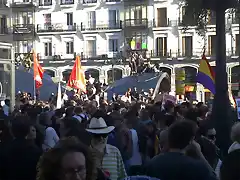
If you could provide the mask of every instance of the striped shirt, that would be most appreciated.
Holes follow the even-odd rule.
[[[117,148],[111,145],[107,144],[106,146],[106,150],[103,158],[102,165],[102,169],[109,172],[110,174],[110,179],[113,180],[119,180],[124,178],[127,177],[127,176],[124,165],[120,152]]]

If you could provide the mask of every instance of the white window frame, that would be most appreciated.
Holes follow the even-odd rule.
[[[69,41],[65,42],[66,46],[66,54],[74,54],[74,41]]]
[[[111,52],[118,52],[119,48],[119,42],[117,38],[110,38],[108,41],[108,51]]]
[[[44,42],[44,56],[52,56],[53,54],[53,47],[52,42]],[[47,46],[47,50],[46,52],[46,48]]]

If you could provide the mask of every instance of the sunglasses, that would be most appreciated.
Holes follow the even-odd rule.
[[[96,138],[104,138],[108,137],[109,134],[94,134],[93,137]]]
[[[216,139],[216,135],[212,134],[214,135],[210,135],[206,136],[209,138],[207,139],[214,140]]]

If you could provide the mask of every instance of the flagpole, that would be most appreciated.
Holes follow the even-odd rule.
[[[36,103],[36,83],[33,75],[33,91],[34,103]]]

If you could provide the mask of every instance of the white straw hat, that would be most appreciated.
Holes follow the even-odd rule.
[[[106,122],[105,121],[102,117],[98,118],[95,118],[95,117],[91,119],[90,122],[89,127],[85,130],[87,131],[94,134],[107,134],[114,130],[116,128],[113,126],[107,126]]]

